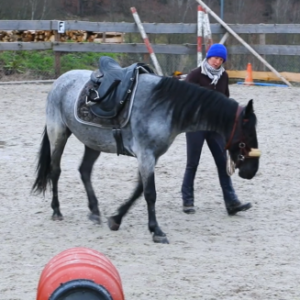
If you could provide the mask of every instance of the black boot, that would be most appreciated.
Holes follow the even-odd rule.
[[[227,175],[223,174],[220,178],[220,181],[223,193],[224,200],[226,208],[228,215],[234,215],[237,213],[241,211],[245,211],[251,208],[252,207],[251,203],[247,202],[249,203],[242,204],[239,200],[232,185],[231,178],[226,174]]]
[[[194,181],[197,168],[198,167],[186,167],[182,185],[181,189],[183,204],[183,212],[187,213],[188,214],[193,214],[195,213],[194,202]]]
[[[226,168],[227,158],[225,150],[225,141],[222,136],[211,133],[211,135],[207,141],[209,147],[212,153],[218,170],[219,180],[222,189],[225,205],[228,215],[234,215],[238,212],[247,210],[251,208],[251,203],[242,204],[239,200],[232,185],[231,177],[227,173]]]
[[[194,202],[194,191],[193,186],[189,187],[182,185],[182,189],[181,190],[182,194],[183,206],[183,212],[187,213],[188,214],[193,214],[195,213]]]
[[[239,201],[234,191],[225,191],[225,193],[223,189],[223,191],[225,204],[228,215],[232,216],[241,211],[245,211],[251,208],[252,206],[250,202],[243,204]]]

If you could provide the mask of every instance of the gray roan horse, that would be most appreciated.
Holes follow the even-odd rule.
[[[246,179],[254,178],[259,166],[258,144],[256,132],[256,118],[253,108],[253,100],[249,101],[245,107],[217,92],[203,88],[193,84],[167,77],[162,77],[146,72],[136,72],[140,67],[138,63],[127,68],[122,68],[109,58],[100,58],[100,74],[96,78],[100,84],[99,89],[89,89],[89,96],[85,101],[96,115],[100,116],[98,124],[80,120],[77,113],[78,99],[94,72],[87,70],[75,70],[65,73],[55,81],[47,99],[46,118],[46,124],[39,154],[36,179],[32,189],[35,193],[45,192],[47,185],[51,183],[53,196],[51,206],[53,210],[52,219],[60,221],[63,217],[59,208],[58,191],[58,181],[61,173],[60,164],[64,148],[69,137],[73,133],[85,146],[85,151],[79,170],[87,194],[90,213],[90,219],[100,223],[100,213],[97,200],[91,182],[91,175],[93,166],[101,152],[122,154],[136,157],[138,161],[138,184],[129,199],[119,207],[117,214],[109,218],[108,223],[111,230],[118,230],[125,215],[136,200],[143,194],[147,202],[148,216],[148,227],[154,242],[163,243],[169,243],[166,235],[160,228],[156,218],[155,205],[156,199],[155,176],[155,166],[159,157],[167,151],[177,135],[188,131],[209,130],[218,132],[224,136],[231,159],[239,170],[239,177]],[[122,109],[118,108],[118,114],[127,109],[127,117],[117,121],[116,113],[111,113],[119,104],[124,105]],[[128,91],[129,97],[123,97],[125,86],[127,80],[135,83],[134,87]],[[108,102],[103,106],[96,101]],[[109,94],[111,99],[104,99]],[[122,96],[124,100],[117,99]]]

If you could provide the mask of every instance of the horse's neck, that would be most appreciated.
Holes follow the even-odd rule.
[[[207,113],[197,113],[196,111],[194,117],[189,124],[186,124],[186,127],[182,129],[184,132],[193,131],[215,131],[223,136],[227,139],[229,136],[233,126],[235,120],[234,111],[227,109],[223,109],[221,108],[217,110],[212,110]],[[200,114],[201,117],[196,118]]]
[[[225,137],[229,136],[228,135],[228,129],[226,128],[221,128],[219,127],[217,128],[211,125],[209,121],[205,122],[201,121],[203,122],[196,122],[193,124],[191,124],[185,128],[180,131],[184,132],[188,132],[203,131],[212,131],[216,132]]]

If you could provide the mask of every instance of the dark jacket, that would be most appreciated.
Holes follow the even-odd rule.
[[[228,74],[225,70],[216,84],[218,85],[211,84],[212,80],[207,75],[203,74],[202,73],[201,67],[198,67],[190,72],[187,76],[185,80],[186,81],[188,82],[197,84],[201,86],[209,89],[218,91],[222,93],[228,97],[230,96],[229,89],[228,84],[229,86],[229,79]]]

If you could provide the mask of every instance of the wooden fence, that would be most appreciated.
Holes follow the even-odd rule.
[[[43,50],[52,49],[56,54],[56,64],[55,68],[57,76],[60,72],[59,52],[94,52],[127,53],[147,53],[147,47],[142,43],[123,43],[119,44],[107,43],[92,43],[84,42],[70,43],[60,42],[59,25],[62,21],[54,20],[0,20],[0,30],[54,30],[56,37],[54,42],[0,42],[0,51],[9,50]],[[139,33],[138,29],[135,23],[131,23],[121,22],[117,23],[107,22],[93,22],[69,20],[63,23],[65,31],[76,30],[81,30],[95,32],[111,32],[132,33]],[[260,35],[260,41],[265,41],[265,34],[299,34],[300,30],[300,24],[240,24],[228,25],[238,34],[255,34]],[[150,34],[193,34],[197,35],[197,24],[175,23],[143,23],[146,32]],[[260,55],[291,55],[300,56],[300,45],[275,45],[259,44],[257,45],[251,45]],[[195,37],[195,44],[152,44],[155,53],[160,54],[168,54],[189,55],[197,53],[197,46]],[[228,46],[228,54],[249,54],[249,51],[241,45]],[[226,30],[219,24],[211,24],[211,30],[212,34],[225,34]]]

